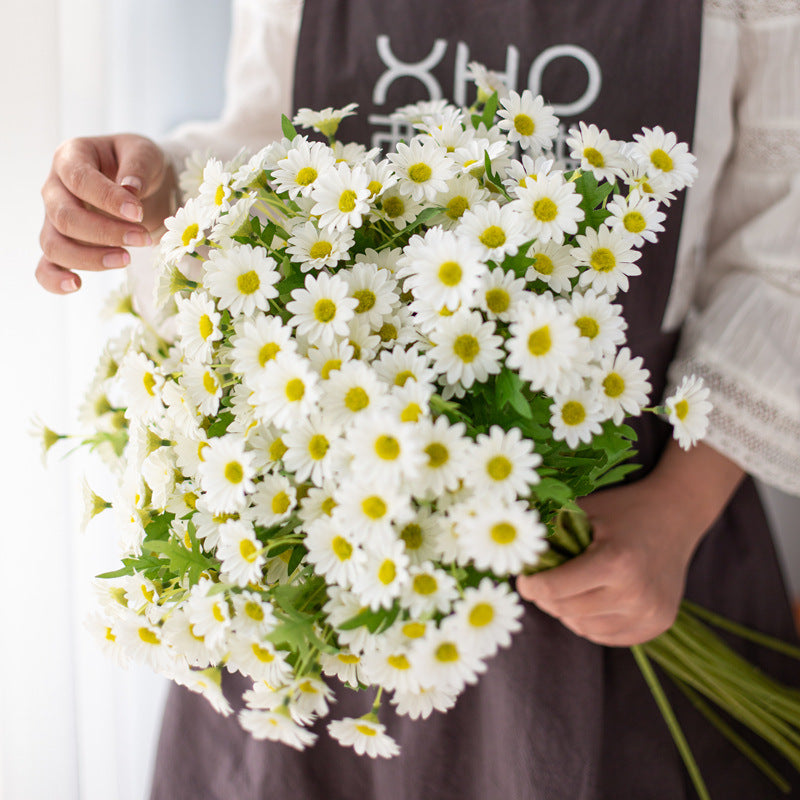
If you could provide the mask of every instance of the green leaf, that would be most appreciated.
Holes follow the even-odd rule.
[[[487,101],[483,110],[481,120],[487,129],[491,127],[494,121],[495,114],[498,107],[498,95],[495,91]]]
[[[217,566],[216,562],[203,555],[198,551],[188,550],[180,543],[174,540],[152,542],[148,544],[148,549],[161,554],[168,559],[170,569],[180,576],[184,575],[192,568],[192,572],[199,577],[199,573],[208,570],[215,570]]]
[[[563,481],[550,477],[542,477],[539,483],[532,487],[532,493],[538,500],[543,501],[552,500],[557,504],[563,506],[573,501],[575,497],[575,493],[572,487]]]
[[[297,132],[295,128],[289,118],[284,114],[281,118],[281,128],[284,136],[289,139],[292,140],[297,136]]]
[[[392,624],[397,617],[399,612],[399,606],[395,605],[392,609],[381,609],[374,611],[368,607],[359,612],[357,615],[337,626],[341,630],[352,630],[359,627],[365,626],[372,633],[382,630]]]
[[[226,433],[229,425],[233,422],[234,416],[232,412],[226,411],[219,414],[216,420],[209,425],[207,432],[209,438],[221,437]]]
[[[176,516],[170,512],[166,512],[154,518],[146,525],[144,542],[148,544],[160,540],[165,540],[168,538],[171,524]]]
[[[308,552],[306,548],[302,545],[295,545],[287,566],[289,576],[293,574],[295,570]]]
[[[629,474],[636,470],[641,468],[641,464],[631,463],[625,463],[616,466],[597,479],[594,484],[595,489],[612,484],[619,483]]]

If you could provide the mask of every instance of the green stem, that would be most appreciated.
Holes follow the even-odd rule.
[[[666,695],[641,645],[633,645],[630,649],[655,700],[669,729],[676,746],[687,769],[700,800],[710,800],[710,796],[693,755]]]

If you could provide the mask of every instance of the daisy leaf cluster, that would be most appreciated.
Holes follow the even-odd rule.
[[[138,660],[207,697],[222,714],[232,711],[220,688],[221,670],[242,673],[254,682],[239,720],[252,735],[303,748],[315,741],[309,725],[327,714],[333,696],[326,677],[357,688],[380,687],[400,713],[416,718],[447,710],[521,627],[522,604],[508,582],[515,574],[544,565],[557,542],[558,512],[630,471],[635,436],[624,420],[648,407],[649,373],[627,346],[619,295],[640,272],[640,248],[663,230],[663,206],[694,177],[693,156],[672,134],[646,129],[625,144],[590,125],[573,129],[569,143],[580,169],[567,170],[550,153],[558,121],[541,97],[505,91],[483,94],[480,105],[467,111],[438,101],[405,107],[396,114],[415,134],[387,155],[333,139],[339,121],[355,109],[301,110],[294,121],[326,135],[327,143],[301,134],[284,118],[284,139],[227,163],[197,160],[180,184],[195,190],[166,225],[157,263],[158,333],[143,322],[109,344],[87,398],[85,417],[97,430],[85,441],[104,447],[120,475],[116,495],[106,500],[90,492],[90,517],[110,509],[121,535],[122,567],[97,581],[105,615],[97,633],[122,661]],[[367,756],[389,757],[398,751],[379,721],[377,704],[361,718],[332,722],[330,735]],[[683,445],[701,436],[708,409],[704,391],[691,382],[665,408]]]

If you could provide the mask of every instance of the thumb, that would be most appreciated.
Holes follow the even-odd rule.
[[[113,137],[113,144],[118,166],[115,179],[118,184],[125,187],[141,201],[157,193],[162,186],[166,173],[166,158],[160,147],[153,141],[145,137],[133,134],[119,134]]]

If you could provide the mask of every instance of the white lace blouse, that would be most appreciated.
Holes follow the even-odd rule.
[[[699,177],[687,197],[675,278],[663,324],[666,330],[684,325],[679,353],[670,371],[671,381],[691,372],[702,376],[710,387],[715,408],[707,442],[760,479],[787,492],[800,495],[800,0],[705,0],[699,94],[693,149],[698,159]],[[163,145],[177,163],[194,150],[212,148],[219,157],[229,158],[243,146],[256,150],[280,135],[280,113],[291,114],[294,64],[303,0],[235,0],[224,113],[217,122],[184,124]]]

